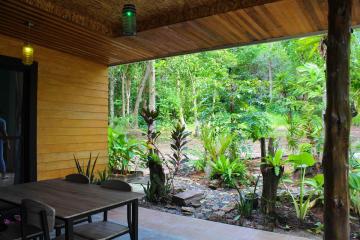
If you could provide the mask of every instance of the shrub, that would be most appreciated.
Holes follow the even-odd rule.
[[[190,164],[196,171],[200,172],[204,171],[204,170],[206,166],[206,159],[202,158],[199,159],[195,160],[194,160],[190,162]]]
[[[118,170],[120,173],[125,175],[129,173],[129,167],[130,163],[134,163],[136,157],[140,158],[144,158],[144,155],[141,143],[134,139],[129,139],[125,134],[118,132],[111,128],[108,128],[108,133],[109,155],[109,166],[111,170]]]
[[[212,169],[211,178],[220,178],[226,185],[230,187],[234,187],[237,181],[244,182],[246,178],[247,169],[243,161],[236,159],[232,161],[224,155],[222,155],[213,162],[211,162]]]
[[[306,169],[314,165],[315,164],[315,160],[311,154],[305,152],[297,155],[290,155],[289,160],[293,165],[294,169],[300,169],[300,178],[297,184],[300,189],[300,195],[298,196],[292,193],[286,185],[284,185],[292,199],[296,212],[297,217],[300,221],[304,221],[305,218],[310,208],[314,205],[318,198],[313,199],[313,195],[317,192],[313,190],[308,192],[306,191],[305,186],[306,180],[305,182]],[[289,178],[283,182],[292,182]]]

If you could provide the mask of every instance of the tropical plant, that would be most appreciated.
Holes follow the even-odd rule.
[[[274,155],[275,156],[268,155],[266,158],[266,162],[263,164],[266,164],[274,168],[275,175],[278,176],[280,175],[281,170],[287,161],[283,159],[283,151],[281,150],[277,150]]]
[[[206,166],[206,159],[202,158],[201,158],[194,160],[190,161],[190,164],[196,171],[200,172],[204,171],[204,170]]]
[[[179,122],[174,128],[171,134],[171,136],[172,142],[170,146],[172,151],[173,151],[173,154],[169,156],[170,158],[171,164],[173,167],[173,173],[175,176],[178,172],[181,166],[184,162],[188,160],[188,159],[187,155],[183,152],[188,148],[186,146],[188,143],[187,137],[192,133],[190,132],[185,130],[185,126],[182,126]]]
[[[201,130],[201,137],[205,151],[206,154],[210,161],[214,161],[220,157],[220,156],[224,155],[227,150],[231,144],[234,138],[232,135],[227,133],[217,134],[212,130],[210,126],[204,126]]]
[[[94,173],[96,165],[99,156],[99,152],[93,162],[92,161],[92,155],[90,152],[90,156],[88,160],[86,166],[84,160],[82,166],[80,163],[80,159],[79,159],[74,155],[73,154],[75,163],[78,173],[88,177],[90,181],[90,183],[93,183],[95,179],[95,175]]]
[[[219,156],[214,162],[211,162],[212,170],[211,174],[211,178],[216,178],[214,179],[220,178],[226,185],[230,187],[234,187],[237,181],[244,183],[246,178],[247,169],[243,161],[236,159],[231,161],[229,158],[224,155]]]
[[[237,185],[235,185],[235,187],[238,193],[237,206],[238,214],[235,218],[234,220],[239,220],[241,216],[242,217],[248,218],[251,217],[252,211],[254,209],[257,207],[256,201],[258,196],[256,192],[260,176],[258,176],[257,180],[256,180],[253,192],[245,195]]]
[[[142,118],[146,122],[147,126],[147,143],[146,145],[148,150],[146,159],[147,165],[150,171],[150,181],[147,186],[147,188],[144,187],[144,192],[146,189],[147,197],[148,201],[157,202],[161,201],[167,197],[167,185],[165,185],[166,179],[163,167],[163,159],[161,159],[159,155],[161,154],[158,148],[156,143],[159,136],[160,136],[160,132],[155,130],[155,121],[160,114],[156,111],[152,111],[147,109],[143,109],[141,113]]]
[[[306,191],[305,186],[306,181],[305,177],[307,168],[312,166],[316,163],[311,153],[304,152],[297,155],[289,155],[289,162],[293,164],[294,169],[300,169],[300,177],[297,183],[299,187],[300,191],[299,190],[300,195],[298,196],[291,192],[285,183],[284,185],[292,199],[293,204],[295,208],[297,218],[302,222],[306,217],[309,210],[314,204],[318,197],[314,201],[313,197],[316,191]],[[284,182],[292,183],[291,179],[285,179]]]
[[[309,186],[313,189],[314,193],[315,200],[313,201],[320,200],[323,204],[324,200],[324,175],[322,174],[318,174],[311,178],[306,178],[305,180],[305,184]]]
[[[349,180],[349,184],[350,196],[351,206],[354,212],[359,216],[360,216],[360,160],[355,158],[353,154],[350,158],[350,167]]]
[[[143,146],[140,142],[135,139],[129,139],[126,134],[120,133],[115,130],[111,128],[108,128],[108,132],[109,154],[109,165],[112,170],[124,175],[126,175],[130,172],[129,169],[130,164],[135,162],[135,159],[138,158],[138,159],[143,158],[144,155],[142,147]]]

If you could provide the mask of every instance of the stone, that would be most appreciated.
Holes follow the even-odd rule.
[[[209,220],[214,221],[220,221],[224,219],[225,213],[224,211],[217,211],[215,212],[209,216]]]
[[[223,212],[228,213],[230,212],[236,208],[236,203],[234,202],[235,203],[231,203],[221,208],[221,211],[225,211]]]
[[[183,214],[186,215],[193,215],[193,214],[195,211],[196,210],[192,207],[182,207],[181,209]]]
[[[173,196],[172,200],[174,204],[176,204],[180,206],[186,206],[191,204],[191,202],[198,201],[204,198],[204,195],[202,191],[196,190],[188,190],[177,194]]]
[[[201,207],[201,202],[198,200],[194,200],[196,201],[192,201],[190,204],[192,207],[197,208]]]
[[[215,190],[220,187],[221,183],[218,179],[216,179],[209,181],[209,185],[208,183],[209,188]]]

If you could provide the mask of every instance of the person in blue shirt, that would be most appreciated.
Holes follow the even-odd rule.
[[[1,179],[6,179],[6,166],[4,156],[4,145],[7,140],[8,137],[6,127],[6,121],[2,118],[0,116],[0,167]]]

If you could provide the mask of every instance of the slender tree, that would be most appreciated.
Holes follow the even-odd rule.
[[[150,62],[147,62],[144,74],[139,86],[138,90],[134,107],[133,115],[134,121],[134,127],[137,128],[138,128],[138,119],[139,109],[143,94],[146,83],[149,78],[151,71],[151,66]]]

